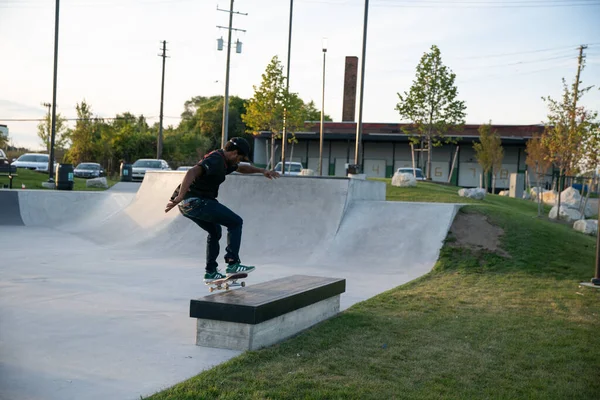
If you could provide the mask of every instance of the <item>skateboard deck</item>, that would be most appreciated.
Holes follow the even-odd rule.
[[[238,286],[245,287],[245,282],[237,282],[238,280],[247,278],[248,274],[246,273],[236,273],[238,274],[233,274],[225,278],[212,281],[213,282],[208,282],[204,283],[209,286],[209,292],[213,292],[215,290],[228,290],[232,287],[236,287]]]

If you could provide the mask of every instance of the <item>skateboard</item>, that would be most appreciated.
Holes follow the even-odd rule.
[[[209,292],[213,292],[215,290],[229,290],[230,287],[240,286],[245,288],[245,283],[244,281],[237,283],[238,280],[247,278],[248,274],[246,273],[236,273],[238,274],[233,274],[225,278],[220,279],[205,283],[209,288]]]

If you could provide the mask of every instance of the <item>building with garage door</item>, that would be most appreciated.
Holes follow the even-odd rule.
[[[412,167],[412,153],[408,135],[401,130],[408,125],[397,123],[363,123],[362,146],[360,165],[367,177],[392,177],[394,171],[401,167]],[[461,132],[448,132],[446,136],[456,139],[457,144],[445,144],[440,147],[434,147],[432,153],[432,181],[449,182],[462,187],[479,187],[482,170],[476,159],[473,144],[479,137],[479,125],[465,125]],[[354,163],[356,132],[356,122],[324,122],[323,175],[336,176],[346,176],[346,166]],[[524,173],[527,168],[525,151],[527,141],[535,135],[543,133],[543,125],[492,125],[492,130],[496,130],[500,136],[504,150],[504,157],[501,170],[496,182],[496,189],[505,189],[509,187],[509,178],[511,173]],[[305,168],[318,171],[320,122],[306,124],[306,131],[295,133],[298,143],[286,145],[286,161],[294,161],[301,162]],[[271,136],[270,132],[262,132],[254,139],[254,161],[257,165],[268,166]],[[415,165],[425,167],[427,154],[415,151]],[[281,140],[276,140],[275,158],[277,163],[281,158]],[[454,169],[450,180],[449,176],[455,155]]]

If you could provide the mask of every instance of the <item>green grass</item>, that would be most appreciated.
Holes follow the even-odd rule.
[[[583,235],[564,225],[537,218],[537,205],[531,202],[496,196],[489,196],[476,206],[466,206],[461,212],[485,214],[492,223],[504,229],[501,243],[509,258],[485,251],[475,251],[452,246],[454,239],[449,237],[432,272],[418,279],[355,305],[337,316],[283,343],[257,351],[251,351],[148,398],[153,400],[186,399],[461,399],[483,398],[504,399],[597,399],[600,386],[600,290],[579,287],[579,281],[589,281],[594,272],[595,238]],[[412,190],[388,190],[389,199],[474,202],[467,199],[453,197],[457,189],[424,182]]]
[[[26,189],[36,189],[49,190],[42,186],[42,182],[48,182],[48,174],[20,168],[16,171],[18,176],[14,176],[12,184],[13,189],[21,189],[23,183]],[[74,183],[73,190],[78,191],[100,191],[106,189],[96,188],[88,188],[86,185],[86,179],[74,177]],[[0,176],[0,188],[9,184],[9,180],[8,176]],[[111,187],[120,180],[114,179],[107,177],[108,186]]]

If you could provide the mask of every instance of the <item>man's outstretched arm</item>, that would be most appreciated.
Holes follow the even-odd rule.
[[[245,173],[243,174],[259,173],[270,179],[277,178],[279,177],[279,173],[261,168],[256,167],[252,165],[246,164],[239,164],[236,172]]]

